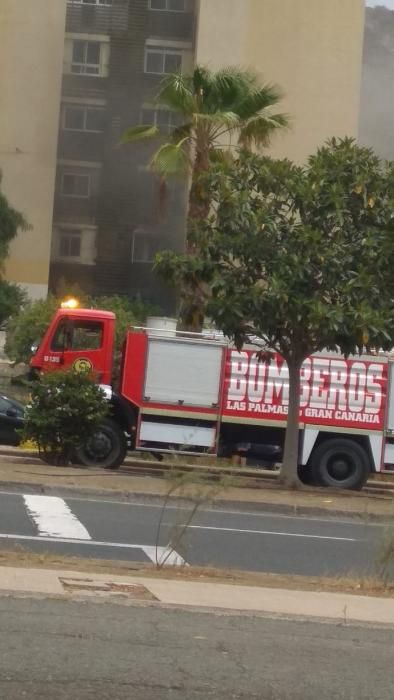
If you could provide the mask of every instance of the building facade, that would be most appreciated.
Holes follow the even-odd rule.
[[[362,144],[373,148],[380,157],[388,159],[394,159],[394,125],[392,115],[394,99],[394,11],[382,6],[366,8],[365,39],[364,45],[359,138]]]
[[[2,189],[12,205],[24,214],[31,228],[28,232],[22,233],[12,242],[6,268],[7,278],[22,285],[28,292],[31,298],[45,297],[47,293],[50,258],[50,247],[56,166],[56,159],[66,8],[66,0],[16,0],[0,0],[0,170],[2,174]]]
[[[269,153],[278,158],[288,158],[301,163],[331,136],[357,136],[358,129],[364,24],[364,0],[200,0],[196,54],[197,61],[216,67],[232,63],[254,68],[266,82],[279,84],[285,94],[280,108],[291,116],[291,128],[274,138]]]
[[[152,145],[119,146],[122,134],[129,125],[154,122],[166,129],[170,128],[173,117],[170,113],[155,108],[154,99],[164,74],[178,70],[191,71],[194,62],[195,0],[125,0],[69,0],[67,11],[61,113],[59,127],[58,159],[52,243],[51,286],[54,290],[59,281],[76,282],[87,292],[105,294],[122,293],[168,304],[171,296],[151,271],[154,254],[161,248],[182,248],[184,232],[185,192],[170,184],[165,203],[160,207],[159,184],[148,168]]]
[[[152,271],[152,261],[157,250],[168,248],[181,250],[184,243],[187,194],[185,185],[170,183],[163,199],[160,184],[148,168],[152,145],[119,146],[121,135],[128,126],[154,122],[167,131],[173,123],[173,114],[154,105],[159,83],[165,74],[180,70],[189,72],[197,62],[215,69],[229,64],[253,68],[268,82],[278,82],[284,93],[282,109],[291,115],[291,128],[273,140],[271,154],[301,162],[329,136],[357,135],[364,17],[363,0],[235,0],[67,0],[56,177],[51,241],[47,236],[45,243],[51,256],[49,283],[53,292],[63,283],[76,283],[88,293],[137,295],[160,304],[165,312],[171,310],[172,296]]]

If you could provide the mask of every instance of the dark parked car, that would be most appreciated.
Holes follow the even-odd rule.
[[[0,444],[17,445],[20,443],[20,437],[16,431],[23,427],[25,407],[17,401],[6,396],[0,394]]]

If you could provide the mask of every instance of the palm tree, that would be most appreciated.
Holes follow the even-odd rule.
[[[262,85],[255,73],[232,66],[215,72],[197,65],[192,74],[169,74],[162,82],[156,101],[157,107],[170,110],[179,117],[180,125],[174,127],[165,142],[161,142],[150,163],[152,169],[164,181],[175,175],[191,176],[188,217],[189,221],[189,235],[193,227],[193,223],[206,217],[210,207],[209,193],[205,189],[201,176],[206,173],[214,162],[228,159],[232,149],[237,148],[249,149],[266,147],[275,132],[288,126],[289,120],[284,113],[275,113],[274,109],[281,98],[281,92],[276,85]],[[162,137],[159,127],[152,125],[139,125],[128,129],[123,135],[121,143],[125,144]],[[191,244],[188,234],[188,253],[197,253]]]

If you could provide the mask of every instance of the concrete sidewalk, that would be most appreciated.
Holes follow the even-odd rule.
[[[344,624],[351,622],[394,625],[394,599],[363,596],[341,593],[316,592],[199,582],[111,575],[94,573],[90,574],[72,571],[0,567],[0,594],[22,595],[27,594],[52,596],[70,599],[85,597],[130,602],[142,601],[159,604],[204,609],[286,616],[295,616],[335,620]]]

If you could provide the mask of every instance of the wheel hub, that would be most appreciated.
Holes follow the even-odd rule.
[[[328,465],[328,471],[331,477],[337,480],[345,480],[351,475],[353,470],[353,466],[352,461],[344,456],[337,456],[331,459]]]
[[[108,456],[112,448],[112,444],[110,439],[104,432],[100,431],[92,436],[88,442],[86,448],[90,456],[97,460],[104,459]]]

